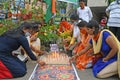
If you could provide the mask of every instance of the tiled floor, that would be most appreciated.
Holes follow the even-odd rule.
[[[106,79],[100,79],[93,77],[93,75],[91,69],[85,69],[87,70],[84,70],[80,71],[82,70],[77,70],[78,74],[80,78],[80,80],[116,80],[120,80],[120,79],[118,79],[118,76],[114,76]],[[33,70],[36,65],[36,62],[34,62],[30,60],[27,62],[27,67],[28,71],[26,75],[24,77],[12,79],[4,79],[7,80],[28,80]]]

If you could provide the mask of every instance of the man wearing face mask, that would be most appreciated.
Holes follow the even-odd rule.
[[[106,13],[109,18],[108,19],[107,26],[109,26],[110,32],[111,30],[118,39],[120,42],[120,0],[116,0],[114,1],[107,7],[106,12]]]
[[[85,1],[84,0],[80,0],[79,5],[80,3],[80,7],[78,8],[77,9],[77,14],[79,17],[80,18],[81,18],[87,22],[89,22],[92,18],[93,16],[91,10],[88,6],[85,6]]]
[[[11,29],[7,31],[0,36],[0,80],[2,79],[15,78],[24,76],[27,72],[26,64],[19,59],[15,56],[12,53],[12,51],[16,50],[21,46],[22,46],[28,55],[32,60],[36,61],[40,64],[42,65],[46,64],[42,61],[38,60],[36,56],[33,53],[30,48],[27,38],[24,36],[28,33],[26,32],[32,33],[33,29],[32,24],[28,23],[29,22],[25,22],[23,23],[19,26],[19,27]],[[37,27],[36,30],[38,29]]]
[[[81,42],[81,36],[80,36],[80,31],[77,25],[79,21],[79,18],[78,15],[74,14],[70,16],[71,23],[73,24],[73,35],[72,38],[68,47],[66,47],[66,50],[69,50],[71,47],[74,47],[80,44],[79,43]],[[71,57],[72,55],[70,55]],[[76,41],[77,41],[77,42]],[[76,43],[75,43],[76,42]]]

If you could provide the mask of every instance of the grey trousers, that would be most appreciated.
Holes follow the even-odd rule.
[[[120,42],[120,27],[114,27],[110,26],[109,28],[110,30],[118,39]]]

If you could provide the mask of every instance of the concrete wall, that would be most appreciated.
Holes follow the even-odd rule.
[[[107,4],[106,0],[87,0],[87,7],[88,5],[91,9],[93,14],[93,18],[97,20],[99,23],[103,15],[105,15],[105,11],[107,6]]]
[[[87,0],[87,5],[90,7],[96,7],[107,6],[107,4],[106,0]]]

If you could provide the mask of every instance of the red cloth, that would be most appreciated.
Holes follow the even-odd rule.
[[[2,79],[9,78],[13,78],[12,74],[11,73],[8,68],[4,65],[2,61],[0,59],[0,80]]]
[[[60,22],[59,31],[62,32],[68,30],[70,30],[72,26],[69,22],[65,21],[61,21],[63,22]]]
[[[104,27],[105,27],[107,21],[105,20],[107,19],[103,19],[100,21],[100,25]]]

